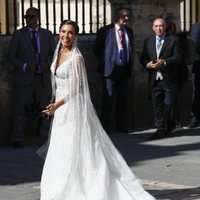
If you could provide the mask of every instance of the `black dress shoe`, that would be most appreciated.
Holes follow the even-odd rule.
[[[188,127],[191,128],[195,128],[200,126],[200,121],[195,117],[193,117]]]
[[[169,125],[166,130],[165,133],[166,136],[169,136],[171,133],[175,131],[176,127],[176,123]]]
[[[19,149],[23,148],[23,143],[21,142],[13,142],[12,145],[14,148]]]
[[[164,129],[159,129],[154,133],[153,134],[153,135],[148,139],[153,140],[161,139],[166,137],[166,130]]]

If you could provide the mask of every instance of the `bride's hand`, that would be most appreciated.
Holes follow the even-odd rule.
[[[42,111],[42,115],[47,118],[48,118],[53,115],[56,109],[56,107],[55,103],[53,103],[49,104],[47,107],[46,105],[46,109]]]
[[[42,112],[41,114],[48,119],[49,119],[50,116],[52,116],[57,108],[64,104],[64,99],[61,99],[56,102],[52,103],[47,106],[46,107]]]

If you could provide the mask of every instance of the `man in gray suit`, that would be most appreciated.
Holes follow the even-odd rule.
[[[50,70],[50,66],[53,53],[55,48],[55,44],[53,36],[51,32],[43,28],[39,27],[39,12],[37,8],[32,7],[27,9],[25,17],[27,26],[15,31],[9,46],[8,53],[8,60],[14,67],[14,109],[13,124],[11,136],[11,141],[15,147],[22,147],[23,142],[25,137],[24,131],[25,127],[25,106],[29,105],[33,100],[33,96],[39,104],[42,109],[49,103],[51,96]],[[43,119],[41,124],[39,133],[41,137],[45,142],[48,134],[49,121],[47,119]]]

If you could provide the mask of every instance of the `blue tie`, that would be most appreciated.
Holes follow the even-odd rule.
[[[161,43],[162,39],[163,38],[158,38],[157,49],[159,50],[162,45],[162,41]]]

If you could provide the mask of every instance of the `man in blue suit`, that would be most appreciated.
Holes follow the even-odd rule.
[[[25,17],[27,26],[15,31],[9,46],[8,53],[8,60],[14,67],[14,109],[13,124],[11,136],[11,141],[15,147],[21,147],[24,140],[25,136],[24,132],[26,119],[25,118],[25,106],[29,105],[33,99],[33,94],[37,102],[39,102],[41,108],[43,108],[49,103],[51,96],[50,66],[53,53],[55,48],[55,44],[53,36],[51,32],[43,28],[39,27],[39,12],[37,8],[32,7],[27,9]],[[43,119],[41,125],[39,134],[44,141],[46,140],[48,132],[49,122],[48,120]]]
[[[113,107],[114,102],[114,98],[116,95],[116,109],[115,116],[116,130],[122,132],[127,131],[126,112],[127,106],[128,84],[128,80],[131,74],[131,61],[133,33],[131,29],[128,27],[126,25],[128,18],[128,13],[127,9],[123,8],[118,8],[115,12],[114,23],[101,28],[98,30],[93,50],[99,62],[98,71],[101,75],[103,80],[103,93],[101,121],[104,128],[108,133],[112,132],[112,124],[111,115]]]

